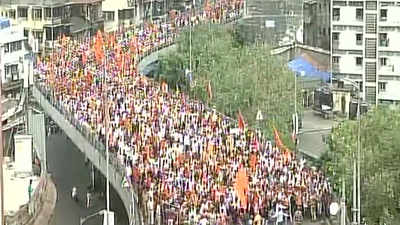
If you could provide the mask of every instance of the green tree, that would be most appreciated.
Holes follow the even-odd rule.
[[[237,37],[233,26],[207,24],[193,28],[192,33],[192,60],[193,80],[191,86],[184,74],[184,70],[189,68],[190,58],[189,52],[190,40],[189,28],[185,30],[178,38],[176,51],[161,56],[161,72],[159,79],[167,81],[171,87],[179,86],[192,97],[207,103],[210,107],[214,107],[219,111],[233,118],[237,118],[237,113],[240,109],[248,124],[253,127],[259,127],[267,136],[272,137],[272,124],[282,133],[282,139],[286,145],[293,148],[293,143],[290,138],[291,132],[291,116],[294,111],[294,74],[288,70],[285,59],[270,55],[270,47],[266,45],[244,45]],[[208,99],[206,86],[211,80],[213,96],[212,101]],[[258,110],[263,111],[265,121],[257,122],[256,115]],[[302,104],[297,104],[300,112]]]
[[[400,220],[400,213],[399,209],[400,205],[400,155],[399,151],[400,141],[400,111],[391,109],[385,106],[379,106],[379,108],[371,110],[368,114],[362,116],[360,138],[361,136],[361,193],[361,211],[362,215],[370,225],[379,224],[394,224]],[[358,123],[353,121],[346,121],[339,126],[333,129],[330,140],[330,150],[324,157],[326,170],[333,179],[336,191],[339,192],[341,179],[345,178],[346,184],[346,201],[349,208],[352,204],[352,165],[357,149],[357,145]]]

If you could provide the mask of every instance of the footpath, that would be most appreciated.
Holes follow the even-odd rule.
[[[45,192],[42,193],[41,200],[41,204],[42,204],[36,216],[32,218],[28,225],[49,225],[52,219],[57,199],[57,192],[56,187],[53,181],[49,176],[47,179],[46,185]]]

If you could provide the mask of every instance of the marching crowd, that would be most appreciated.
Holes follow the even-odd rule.
[[[59,46],[49,59],[40,60],[37,69],[40,75],[39,84],[50,93],[65,112],[72,113],[81,126],[86,126],[103,141],[108,140],[109,150],[116,155],[124,167],[127,180],[132,187],[137,187],[143,200],[143,214],[147,224],[159,224],[169,218],[164,209],[167,205],[177,207],[179,218],[172,218],[175,224],[191,221],[202,224],[242,224],[250,219],[254,224],[263,225],[272,220],[280,222],[287,216],[289,220],[295,221],[308,214],[313,220],[318,216],[328,215],[331,193],[331,187],[326,178],[320,171],[306,167],[304,160],[298,161],[293,152],[273,145],[258,132],[239,126],[229,118],[207,107],[203,103],[189,99],[184,93],[169,89],[167,84],[155,82],[137,74],[138,55],[156,46],[170,41],[168,33],[173,33],[176,27],[187,23],[188,19],[176,17],[172,25],[149,25],[140,31],[135,30],[117,34],[107,35],[98,34],[95,40],[78,41],[63,37],[59,42]],[[204,13],[203,17],[209,20],[216,17],[211,13]],[[232,4],[235,13],[242,7]]]

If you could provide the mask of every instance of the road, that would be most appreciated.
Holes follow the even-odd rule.
[[[105,197],[98,197],[94,200],[92,205],[89,209],[85,207],[86,193],[87,188],[90,183],[90,166],[85,164],[85,160],[84,156],[70,140],[63,134],[55,134],[47,137],[47,148],[48,170],[52,175],[57,189],[58,197],[53,218],[52,225],[79,225],[79,218],[90,215],[106,207]],[[116,225],[128,225],[128,217],[122,202],[110,184],[110,209],[115,212],[116,221]],[[73,186],[77,187],[80,199],[83,199],[78,204],[71,199],[71,190]],[[97,187],[96,189],[105,192],[105,181],[96,173],[98,179],[96,183]],[[86,225],[97,225],[102,224],[102,217],[95,217],[84,224]]]

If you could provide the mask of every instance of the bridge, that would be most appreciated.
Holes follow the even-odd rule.
[[[61,108],[47,92],[36,84],[32,88],[33,95],[48,116],[52,118],[57,124],[78,148],[93,164],[102,174],[106,175],[106,153],[104,145],[93,135],[87,127],[81,127],[72,114],[66,114]],[[130,224],[141,224],[141,219],[138,204],[138,197],[135,190],[123,188],[121,184],[124,177],[124,168],[122,168],[117,159],[110,152],[109,173],[109,177],[110,183],[119,195],[124,205],[129,218]]]
[[[129,218],[129,224],[142,225],[144,220],[142,217],[140,207],[140,201],[136,187],[127,188],[122,185],[125,175],[125,169],[121,164],[116,155],[110,152],[109,163],[106,159],[106,152],[104,144],[101,142],[99,136],[93,133],[90,128],[83,125],[76,119],[74,114],[69,112],[65,111],[63,107],[54,99],[52,90],[47,89],[43,84],[35,80],[32,90],[33,96],[46,114],[57,124],[77,147],[93,164],[104,176],[106,173],[107,162],[109,165],[109,181],[120,197],[122,201]],[[142,55],[140,57],[140,62],[138,66],[139,71],[143,71],[145,67],[157,60],[159,55],[170,50],[175,48],[174,39],[172,40],[150,49]],[[239,18],[234,19],[226,22],[231,22]]]

